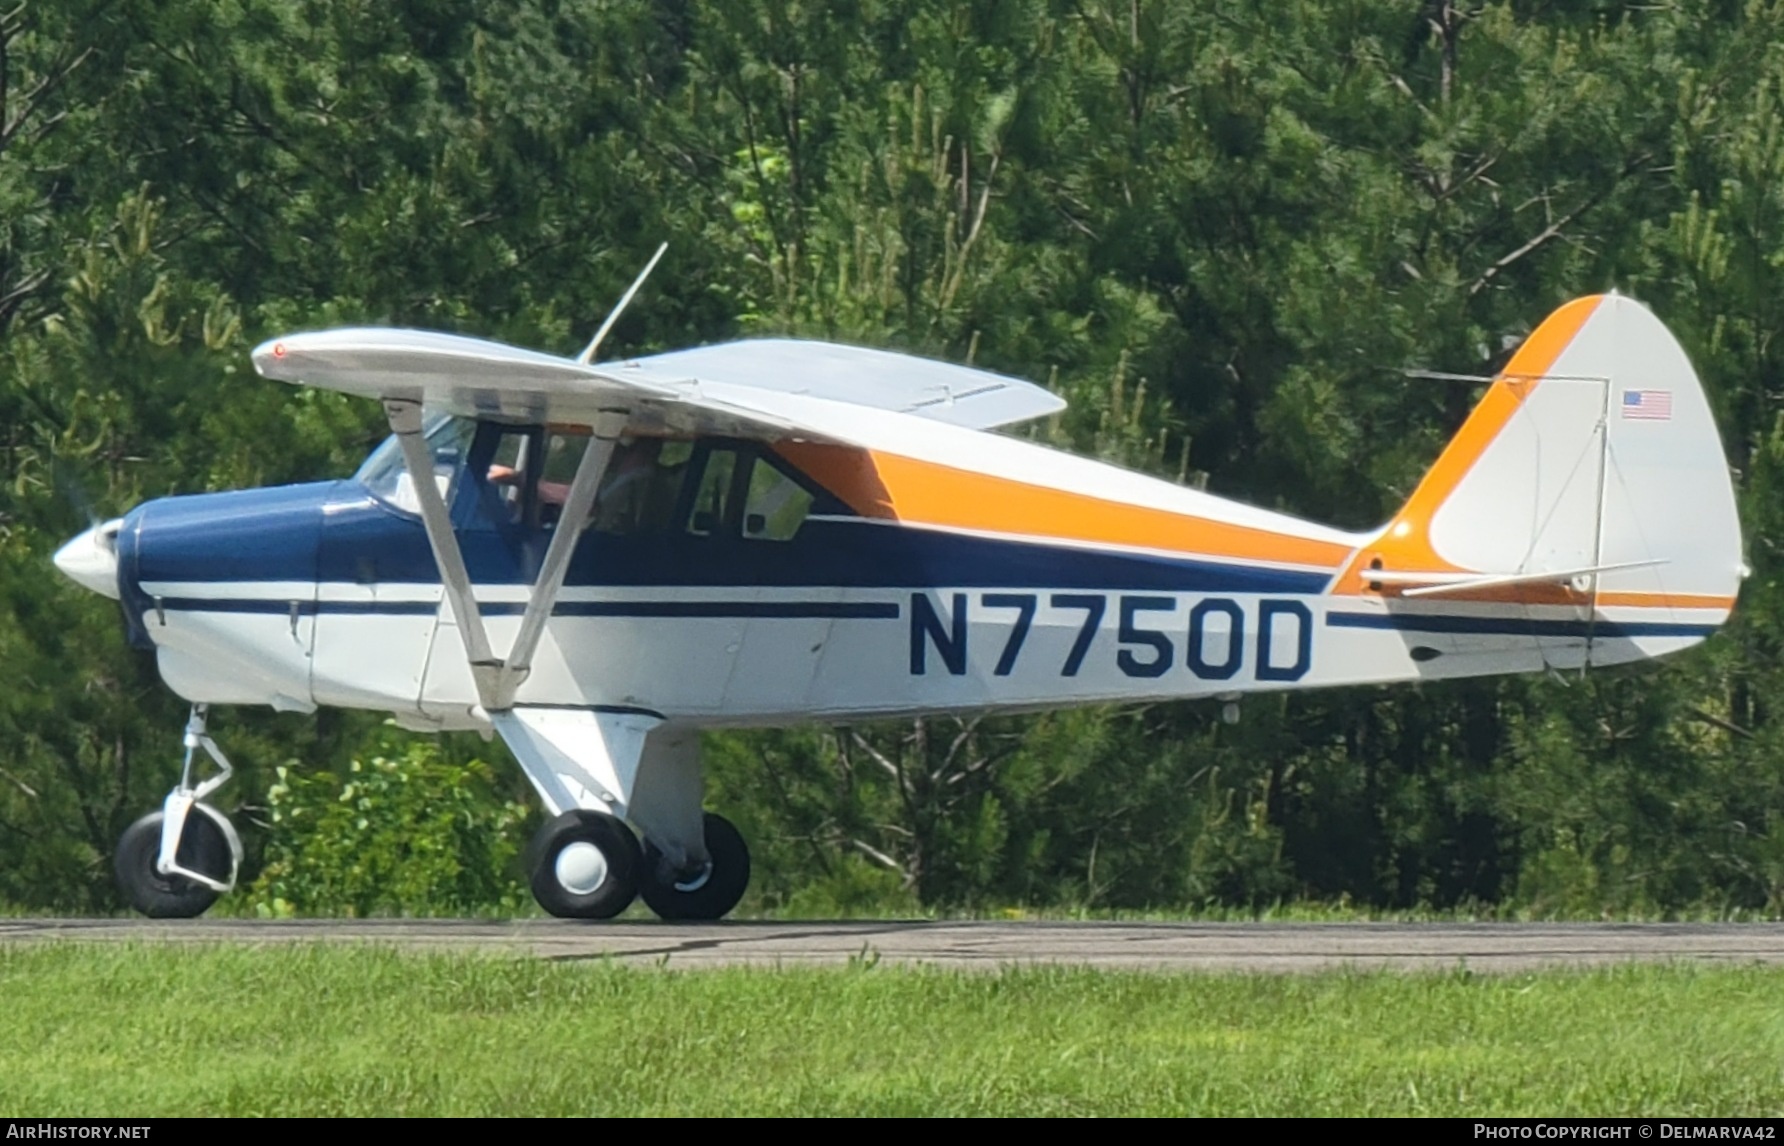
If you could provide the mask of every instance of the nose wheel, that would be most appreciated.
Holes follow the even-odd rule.
[[[209,809],[190,815],[178,842],[175,860],[178,867],[210,881],[210,885],[184,875],[161,871],[157,865],[166,813],[157,809],[134,822],[121,836],[114,859],[114,871],[121,892],[132,907],[150,918],[194,918],[204,913],[222,893],[215,885],[226,885],[232,880],[234,863],[228,836],[210,815],[221,816]]]
[[[621,821],[608,813],[574,808],[553,818],[540,829],[528,851],[531,888],[537,901],[548,913],[562,918],[609,919],[625,910],[637,895],[642,856],[635,834]]]
[[[206,732],[206,706],[194,706],[185,731],[185,757],[180,783],[167,797],[162,808],[137,820],[121,836],[114,858],[114,870],[122,896],[137,910],[151,918],[193,918],[207,910],[221,894],[233,888],[243,855],[239,838],[226,816],[201,800],[229,779],[233,768]],[[193,785],[193,763],[200,748],[212,759],[219,772],[201,783]]]

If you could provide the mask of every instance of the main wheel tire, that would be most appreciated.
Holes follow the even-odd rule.
[[[204,913],[219,897],[219,892],[181,876],[161,874],[156,867],[160,846],[164,813],[157,809],[136,821],[122,833],[114,858],[114,870],[120,890],[133,908],[150,918],[194,918]],[[227,882],[233,865],[233,853],[221,826],[195,808],[188,815],[175,858],[181,867]]]
[[[645,848],[640,890],[643,900],[660,918],[670,921],[712,921],[722,918],[738,905],[748,886],[751,872],[749,850],[741,834],[729,820],[709,811],[704,815],[704,834],[709,860],[704,869],[691,877],[667,872],[663,855],[653,844]]]
[[[529,850],[531,888],[537,901],[548,913],[562,918],[607,919],[622,913],[636,897],[642,856],[636,837],[624,823],[607,813],[574,808],[547,822],[535,836]]]

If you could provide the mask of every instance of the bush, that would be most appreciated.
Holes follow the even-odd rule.
[[[526,807],[500,796],[488,763],[474,759],[460,765],[444,761],[438,742],[415,739],[391,753],[352,763],[346,776],[280,767],[266,798],[272,823],[262,873],[249,890],[251,909],[261,916],[402,914],[413,915],[511,914],[529,903],[517,866]]]

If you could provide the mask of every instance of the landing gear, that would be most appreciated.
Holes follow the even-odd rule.
[[[704,813],[704,837],[708,860],[688,871],[675,871],[654,844],[645,846],[640,892],[646,904],[662,919],[670,921],[710,921],[720,919],[732,910],[742,898],[750,879],[750,859],[747,845],[735,826],[722,816],[710,812]]]
[[[182,875],[163,873],[156,864],[160,850],[165,812],[157,810],[140,818],[122,833],[113,864],[118,884],[130,906],[150,918],[194,918],[206,912],[222,892]],[[201,814],[189,818],[177,846],[176,861],[179,867],[205,875],[216,883],[229,883],[233,866],[229,842],[222,829],[208,816]]]
[[[528,848],[532,891],[539,904],[550,914],[564,918],[609,919],[625,910],[637,895],[642,856],[636,837],[622,821],[607,813],[584,809],[571,809],[546,822]]]
[[[546,911],[561,918],[608,919],[622,913],[640,893],[652,910],[665,920],[718,920],[740,903],[750,877],[749,851],[737,829],[722,817],[703,811],[699,728],[638,710],[569,709],[517,706],[508,712],[491,712],[491,721],[513,753],[551,818],[529,846],[527,868],[535,897]],[[641,851],[638,834],[649,842]]]
[[[527,851],[533,896],[548,913],[562,918],[609,919],[621,913],[640,895],[655,914],[667,921],[707,921],[720,919],[740,902],[750,879],[749,848],[736,828],[722,816],[708,812],[704,817],[706,860],[686,870],[675,870],[654,843],[641,848],[634,833],[620,819],[601,811],[574,808],[553,818],[540,829]]]
[[[192,918],[204,913],[221,894],[233,888],[242,858],[242,847],[236,831],[224,815],[201,800],[230,779],[232,767],[206,731],[206,706],[195,704],[185,730],[185,757],[181,779],[160,809],[136,821],[121,836],[114,860],[114,871],[125,898],[135,909],[153,918]],[[195,754],[201,747],[220,771],[197,786],[192,783]]]

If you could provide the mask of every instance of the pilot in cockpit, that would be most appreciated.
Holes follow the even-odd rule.
[[[670,523],[691,450],[686,442],[667,443],[661,438],[636,438],[618,443],[602,480],[591,515],[590,527],[602,533],[632,534],[661,531]],[[557,522],[570,490],[571,479],[587,438],[553,436],[545,449],[546,461],[534,490],[540,524],[549,527]],[[491,465],[488,477],[491,484],[516,496],[524,483],[521,466]]]

